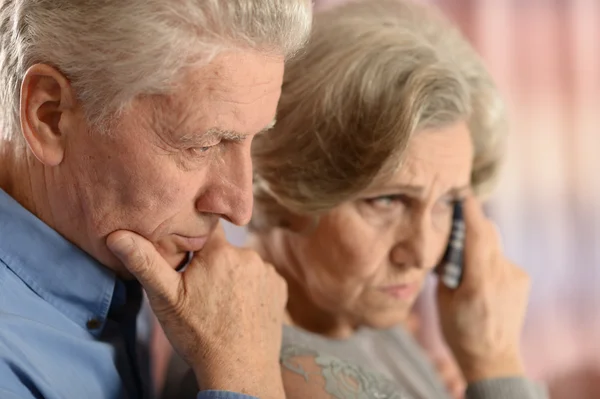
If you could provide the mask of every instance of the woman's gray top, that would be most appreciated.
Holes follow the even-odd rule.
[[[362,327],[348,340],[334,340],[293,327],[286,326],[284,329],[282,351],[282,365],[292,371],[303,373],[294,366],[293,357],[307,355],[315,356],[316,362],[322,367],[324,380],[337,379],[336,383],[331,384],[331,389],[339,392],[330,392],[333,396],[345,397],[340,391],[339,376],[344,375],[360,381],[365,391],[361,398],[386,399],[450,399],[435,370],[424,353],[414,339],[400,327],[387,330],[376,330]],[[548,397],[543,388],[525,378],[504,378],[478,382],[469,386],[466,395],[466,399],[544,399]]]

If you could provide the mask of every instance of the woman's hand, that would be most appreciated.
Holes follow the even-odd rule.
[[[428,325],[427,320],[425,320],[425,325],[423,325],[422,318],[422,313],[425,309],[417,305],[409,315],[403,325],[406,330],[417,340],[427,354],[439,377],[451,398],[456,399],[464,399],[466,386],[465,379],[462,374],[460,369],[451,354],[432,344],[431,340],[425,338],[425,329],[430,333],[433,329],[438,330],[437,326]]]
[[[466,230],[464,257],[465,261],[462,284],[455,290],[449,289],[442,284],[438,284],[438,305],[442,331],[468,383],[484,379],[523,375],[524,371],[519,346],[520,337],[527,305],[530,283],[528,275],[521,269],[509,261],[503,256],[497,232],[493,223],[486,218],[477,199],[471,196],[464,203]]]
[[[433,359],[432,360],[438,374],[448,392],[453,399],[464,399],[466,386],[464,378],[454,359],[450,356],[446,355],[442,355]]]

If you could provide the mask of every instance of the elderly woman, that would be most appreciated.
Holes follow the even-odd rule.
[[[316,15],[311,38],[303,56],[287,65],[275,129],[257,138],[252,148],[255,168],[255,199],[251,246],[288,281],[289,297],[282,355],[282,370],[288,398],[445,398],[449,396],[423,352],[400,326],[405,321],[428,275],[441,259],[448,242],[454,203],[463,201],[466,226],[464,276],[458,289],[438,286],[438,302],[443,332],[468,384],[466,395],[470,398],[538,398],[544,396],[533,383],[524,378],[518,344],[528,292],[528,276],[503,257],[493,225],[485,217],[476,198],[489,193],[497,176],[506,128],[503,105],[490,78],[476,54],[455,28],[427,7],[407,1],[367,0],[347,4]]]

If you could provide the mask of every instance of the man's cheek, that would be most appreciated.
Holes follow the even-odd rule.
[[[130,197],[128,201],[137,211],[146,216],[143,217],[155,218],[161,215],[172,213],[173,204],[176,204],[179,199],[180,202],[180,192],[174,186],[170,186],[168,181],[159,180],[155,178],[146,180],[145,183],[138,184],[135,194]]]

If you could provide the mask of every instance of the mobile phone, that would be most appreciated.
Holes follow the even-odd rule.
[[[444,285],[451,289],[457,289],[460,285],[462,279],[464,263],[464,244],[466,228],[464,220],[462,201],[456,201],[453,205],[453,210],[452,225],[448,245],[440,263],[435,270]]]

